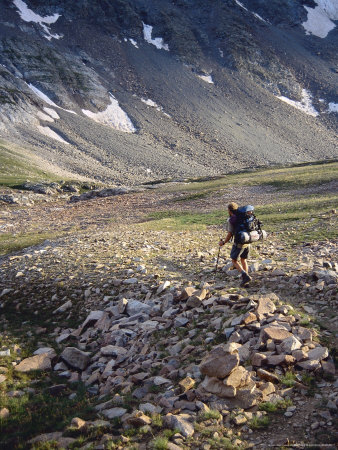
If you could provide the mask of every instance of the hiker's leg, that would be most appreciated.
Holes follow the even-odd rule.
[[[241,266],[237,260],[233,259],[232,260],[233,266],[241,273],[243,270]]]
[[[238,248],[236,244],[233,244],[230,255],[230,257],[232,260],[233,265],[241,274],[243,270],[241,266],[238,261],[238,258],[241,251],[241,248]]]
[[[247,260],[246,258],[242,258],[241,256],[241,265],[243,269],[247,274],[248,272],[248,267]]]

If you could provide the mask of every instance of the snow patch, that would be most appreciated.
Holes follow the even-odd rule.
[[[55,104],[50,98],[37,88],[31,84],[27,84],[30,89],[40,98],[44,101],[51,106],[52,106],[65,111],[76,115],[76,112],[62,108]]]
[[[39,119],[52,123],[54,122],[54,119],[49,115],[42,113],[44,112],[38,111],[37,115]]]
[[[333,112],[338,112],[338,104],[336,103],[330,102],[328,106],[328,110],[331,114]]]
[[[137,43],[134,39],[130,38],[129,39],[130,42],[134,47],[139,48]]]
[[[213,80],[212,79],[211,75],[197,75],[199,78],[206,82],[210,84],[214,84]]]
[[[103,112],[94,113],[91,111],[82,109],[82,112],[87,116],[93,120],[99,123],[110,126],[113,128],[123,132],[132,133],[136,132],[136,129],[127,114],[123,111],[115,97],[110,93],[111,103]]]
[[[59,39],[63,37],[62,35],[52,34],[51,33],[49,28],[46,24],[50,25],[56,22],[61,15],[56,13],[51,16],[47,16],[43,17],[35,13],[30,9],[28,7],[22,0],[13,0],[14,5],[18,8],[18,12],[22,20],[26,22],[31,22],[36,23],[40,25],[44,31],[44,37],[49,40],[53,39],[51,38]]]
[[[256,13],[248,10],[240,1],[236,0],[235,0],[236,4],[246,11],[250,13],[255,16],[255,17],[261,21],[265,22],[263,23],[269,23],[259,15]]]
[[[141,98],[141,101],[147,105],[151,107],[153,107],[157,109],[155,110],[162,112],[165,116],[169,117],[171,116],[163,111],[163,107],[160,106],[155,102],[150,99],[147,99]]]
[[[333,21],[338,20],[338,0],[314,0],[317,5],[314,9],[304,5],[304,7],[308,13],[307,21],[303,22],[302,25],[306,32],[306,34],[312,34],[318,37],[323,38],[327,37],[328,33],[336,27]]]
[[[60,118],[56,111],[50,108],[44,107],[43,110],[50,116],[54,119],[58,119]]]
[[[301,102],[294,101],[283,96],[278,96],[276,97],[284,102],[285,102],[307,114],[316,117],[320,114],[315,110],[315,109],[312,104],[311,98],[312,98],[311,94],[305,89],[303,89],[302,92],[302,98]]]
[[[41,134],[56,140],[65,144],[69,145],[69,142],[65,141],[64,139],[51,129],[48,127],[39,126],[37,127]]]
[[[144,23],[143,24],[143,33],[145,41],[153,45],[158,49],[162,49],[168,51],[169,51],[169,46],[166,44],[164,44],[163,38],[152,38],[152,31],[153,27]]]

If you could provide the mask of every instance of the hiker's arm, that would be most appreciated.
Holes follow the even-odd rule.
[[[233,235],[231,232],[228,232],[228,233],[225,239],[223,240],[221,239],[219,243],[219,246],[223,246],[225,244],[230,241]]]

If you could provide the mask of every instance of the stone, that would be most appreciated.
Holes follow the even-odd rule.
[[[191,287],[186,287],[182,292],[176,299],[178,302],[187,300],[190,296],[192,296],[194,292],[198,292],[197,291],[195,288]]]
[[[305,361],[301,361],[297,363],[298,364],[296,365],[305,370],[311,371],[319,369],[321,366],[320,362],[317,360],[307,360]]]
[[[219,397],[222,398],[231,398],[235,397],[236,393],[236,388],[232,386],[226,386],[222,381],[217,378],[211,377],[206,376],[201,385],[207,392],[214,394]]]
[[[94,325],[97,321],[101,319],[104,314],[104,311],[98,310],[94,310],[96,311],[91,311],[90,313],[82,325],[81,329],[81,333],[82,333],[89,327]]]
[[[235,388],[238,388],[243,387],[249,384],[251,380],[251,377],[249,372],[242,366],[235,367],[228,377],[224,379],[223,383],[227,386],[231,386]]]
[[[311,360],[315,360],[320,361],[327,358],[329,354],[328,350],[326,347],[322,347],[320,346],[308,351],[308,358]]]
[[[335,365],[333,361],[326,361],[322,360],[321,363],[322,368],[323,372],[324,375],[335,376]]]
[[[267,360],[267,356],[265,354],[259,353],[255,353],[252,358],[251,361],[252,365],[257,367],[261,367],[262,364]]]
[[[37,443],[42,442],[59,441],[60,438],[62,438],[62,432],[53,432],[51,433],[47,433],[39,435],[35,437],[28,441],[28,443],[33,444]]]
[[[146,425],[150,425],[152,421],[150,417],[146,415],[141,411],[137,410],[136,410],[132,412],[132,414],[127,418],[126,422],[133,427],[134,427],[138,428]]]
[[[293,335],[284,328],[276,326],[270,326],[261,330],[260,341],[265,342],[269,339],[271,339],[276,342],[281,342],[286,339],[292,336]]]
[[[102,347],[100,350],[101,354],[104,356],[112,356],[117,357],[123,355],[124,355],[127,353],[127,349],[126,349],[123,347],[116,346],[112,345],[107,345],[109,346]]]
[[[238,353],[229,353],[225,347],[219,346],[211,350],[202,361],[200,365],[200,372],[204,375],[211,377],[221,378],[225,378],[239,363],[240,359]]]
[[[158,406],[156,406],[150,403],[143,403],[139,405],[139,410],[145,413],[147,412],[151,414],[160,413],[162,410],[162,408]]]
[[[111,419],[122,417],[123,415],[127,413],[127,410],[124,408],[117,407],[109,409],[105,410],[102,410],[101,412],[106,418]]]
[[[6,408],[1,408],[0,411],[0,419],[7,419],[5,418],[9,417],[10,413],[8,409]]]
[[[302,343],[297,339],[293,336],[290,336],[282,341],[280,345],[283,352],[288,354],[292,353],[292,351],[300,349],[302,347]]]
[[[260,297],[258,301],[258,305],[256,311],[257,315],[261,321],[265,316],[269,314],[273,314],[276,310],[276,306],[275,305],[271,299],[267,297]]]
[[[186,306],[189,308],[196,308],[201,306],[203,301],[196,296],[194,295],[190,297],[189,298],[186,303]]]
[[[69,300],[62,305],[53,311],[53,314],[62,313],[66,311],[72,307],[73,306],[71,300]]]
[[[86,425],[86,421],[83,420],[83,419],[76,417],[72,419],[71,423],[71,427],[78,429],[81,429],[85,427]]]
[[[285,360],[285,355],[283,354],[279,355],[272,355],[267,358],[267,364],[269,365],[276,366],[282,364]]]
[[[28,372],[36,370],[42,371],[45,370],[51,370],[52,366],[51,365],[51,357],[49,353],[44,353],[28,358],[27,358],[22,361],[16,366],[15,365],[15,370],[19,372]]]
[[[50,354],[49,355],[51,359],[55,357],[56,355],[56,353],[54,349],[50,347],[44,347],[37,349],[33,354],[33,355],[48,354]]]
[[[1,374],[0,377],[0,384],[6,381],[7,377],[6,376]]]
[[[272,382],[266,381],[268,382],[260,382],[258,386],[258,388],[262,393],[264,398],[269,395],[275,392],[275,390],[276,390],[274,385]]]
[[[82,351],[74,347],[66,347],[60,355],[64,362],[70,366],[75,369],[85,370],[89,363],[90,359],[90,353]]]
[[[150,314],[151,308],[148,304],[143,303],[137,300],[131,299],[130,299],[127,304],[126,311],[129,316],[132,316],[141,313]]]
[[[168,427],[172,429],[176,429],[185,437],[189,437],[193,435],[194,433],[194,429],[193,425],[189,422],[190,416],[186,414],[172,415],[174,414],[167,414],[164,419],[164,421],[167,425]]]
[[[279,383],[279,379],[278,376],[263,369],[259,368],[257,371],[257,375],[260,379],[274,383]]]
[[[257,321],[257,315],[251,312],[247,312],[243,317],[241,323],[244,323],[242,324],[247,325],[253,322]]]
[[[190,377],[187,377],[185,378],[179,382],[179,385],[183,393],[191,389],[195,386],[195,380]]]
[[[247,418],[244,415],[240,414],[236,416],[233,419],[233,423],[238,426],[241,425],[242,425],[247,422]]]
[[[118,305],[118,310],[119,314],[124,314],[126,310],[128,304],[128,300],[124,298],[123,298],[119,300]]]
[[[297,363],[299,361],[303,361],[308,359],[308,353],[302,349],[300,349],[292,352],[292,356],[296,359]]]

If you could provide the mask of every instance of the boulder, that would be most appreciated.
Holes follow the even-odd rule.
[[[75,369],[85,370],[89,363],[90,359],[90,353],[82,351],[74,347],[66,347],[60,355],[64,362],[70,366]]]
[[[230,347],[226,348],[225,346],[218,346],[211,350],[211,351],[202,361],[200,365],[200,370],[202,374],[210,377],[214,377],[222,379],[226,377],[233,369],[239,365],[240,359],[236,348],[236,353],[228,351],[232,349]]]
[[[249,372],[242,366],[235,367],[228,377],[224,379],[223,383],[227,386],[231,386],[235,388],[238,388],[243,387],[249,384],[252,380]]]
[[[129,299],[126,307],[126,311],[129,316],[132,316],[141,313],[150,314],[151,308],[150,306],[137,300],[131,299]]]
[[[51,370],[51,360],[52,358],[50,353],[43,353],[32,357],[27,358],[22,361],[16,366],[15,365],[15,370],[19,372],[28,372],[36,370]]]
[[[194,433],[194,428],[192,424],[188,421],[192,418],[187,414],[181,414],[177,415],[169,414],[165,416],[164,421],[167,426],[172,429],[177,429],[184,437],[188,437],[193,435]]]
[[[201,385],[206,391],[215,395],[221,398],[232,398],[236,396],[236,388],[232,386],[229,386],[225,385],[223,381],[218,379],[219,378],[210,377],[206,376],[204,380],[201,384]]]
[[[308,356],[309,360],[315,360],[320,361],[327,358],[329,354],[328,350],[326,347],[322,347],[320,346],[308,351]]]
[[[293,352],[292,351],[300,349],[302,347],[302,343],[295,337],[294,336],[290,336],[282,341],[280,345],[281,345],[281,348],[284,353],[290,354]]]
[[[272,300],[268,297],[263,296],[265,297],[260,297],[258,300],[258,305],[256,311],[257,314],[259,318],[259,320],[261,320],[267,315],[272,314],[276,311],[276,307]]]
[[[283,327],[273,326],[269,326],[263,329],[262,330],[260,336],[260,341],[264,343],[269,339],[271,339],[274,341],[278,343],[292,336],[292,334],[284,328]]]

